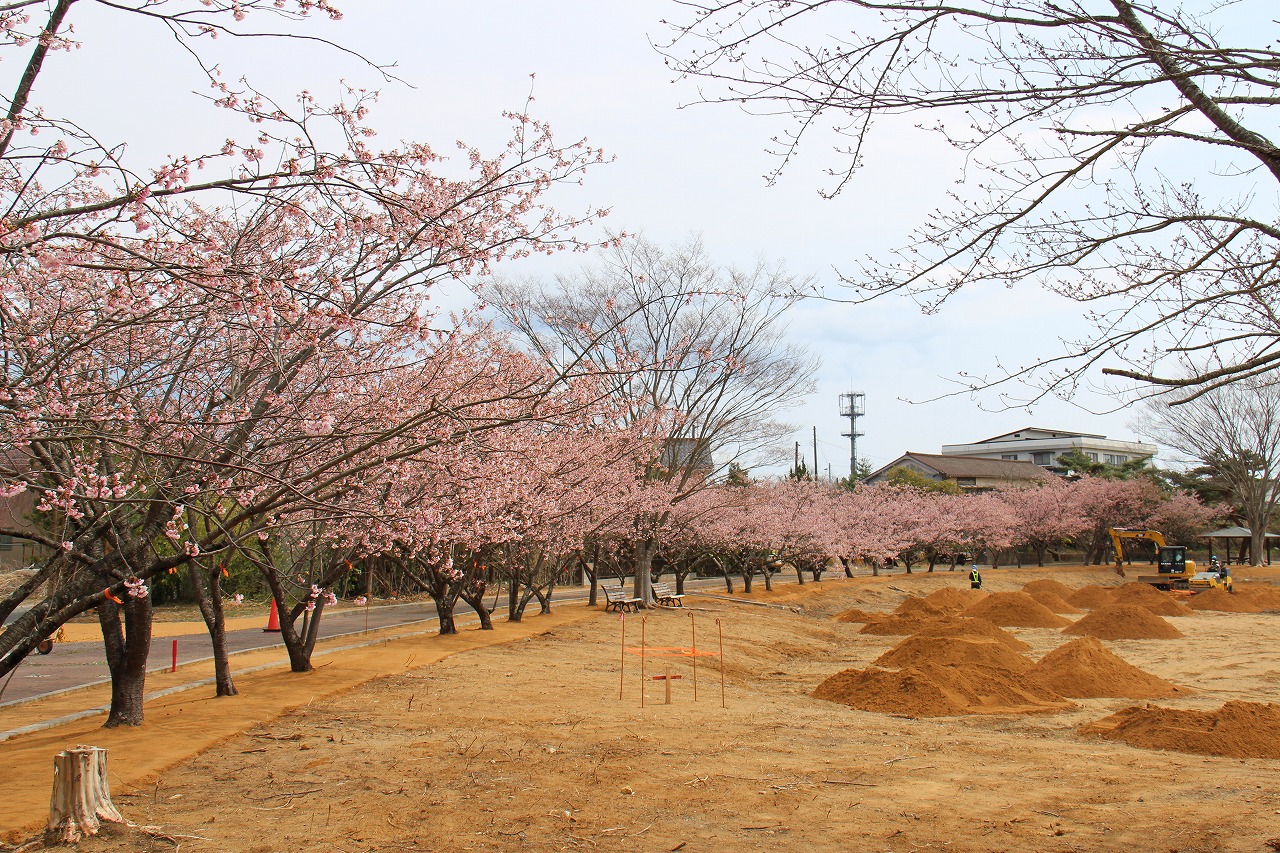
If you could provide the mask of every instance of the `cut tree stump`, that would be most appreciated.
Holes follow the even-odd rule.
[[[54,757],[54,776],[48,825],[44,837],[46,845],[76,843],[84,837],[96,835],[102,823],[125,823],[123,818],[111,800],[106,762],[107,750],[99,747],[79,745],[74,749],[65,750]]]

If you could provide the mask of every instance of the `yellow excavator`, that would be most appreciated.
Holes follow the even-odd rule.
[[[1196,593],[1215,588],[1233,591],[1231,578],[1225,567],[1215,567],[1215,571],[1197,571],[1196,563],[1187,557],[1187,547],[1178,545],[1169,546],[1160,531],[1123,528],[1110,528],[1110,533],[1115,553],[1117,575],[1125,576],[1123,540],[1134,539],[1153,542],[1157,550],[1158,562],[1158,574],[1138,576],[1135,581],[1150,584],[1160,589],[1189,591]]]

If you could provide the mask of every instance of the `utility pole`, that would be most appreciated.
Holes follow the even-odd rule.
[[[795,444],[793,468],[793,472],[798,476],[799,467],[799,454],[800,442],[796,440]]]
[[[858,467],[856,449],[856,439],[866,434],[857,431],[857,419],[865,414],[865,394],[861,392],[850,392],[839,395],[840,409],[840,416],[849,418],[850,425],[848,433],[841,433],[845,437],[850,438],[851,453],[850,460],[850,482],[856,482]]]
[[[817,442],[817,430],[816,425],[813,428],[813,461],[812,478],[816,483],[819,474]]]

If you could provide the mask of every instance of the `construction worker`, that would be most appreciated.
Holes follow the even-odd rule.
[[[972,589],[981,589],[982,583],[982,579],[978,565],[974,564],[971,568],[969,575]]]

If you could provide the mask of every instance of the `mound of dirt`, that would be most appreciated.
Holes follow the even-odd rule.
[[[849,669],[831,676],[819,685],[812,694],[815,698],[844,704],[860,710],[882,713],[891,713],[914,717],[952,716],[967,713],[963,698],[949,693],[923,673],[914,670],[896,671],[872,668],[864,670]]]
[[[924,613],[918,613],[900,614],[896,613],[887,615],[865,625],[858,633],[872,635],[905,636],[917,633],[929,625],[950,618],[945,615],[939,615]]]
[[[925,624],[915,635],[920,637],[941,638],[963,637],[968,638],[981,638],[993,640],[1015,652],[1023,652],[1031,649],[1029,645],[987,620],[960,616],[957,616]]]
[[[997,592],[990,595],[963,611],[964,616],[986,619],[996,625],[1018,627],[1065,627],[1071,622],[1057,615],[1026,593],[1022,592]]]
[[[970,588],[943,587],[927,595],[925,600],[935,605],[950,608],[957,613],[989,594],[983,591]]]
[[[1038,591],[1027,593],[1055,614],[1078,614],[1082,611],[1069,603],[1062,596],[1050,591]]]
[[[1239,758],[1280,759],[1280,705],[1229,700],[1217,711],[1178,710],[1155,706],[1131,707],[1080,728],[1081,734],[1122,742],[1142,748]]]
[[[1115,588],[1112,592],[1111,604],[1140,605],[1160,616],[1182,616],[1191,615],[1192,611],[1171,597],[1169,593],[1160,590],[1146,583],[1130,582]]]
[[[1132,604],[1112,604],[1098,608],[1065,629],[1064,633],[1096,637],[1100,639],[1167,639],[1180,638],[1184,636],[1179,630],[1145,607]]]
[[[1188,601],[1187,605],[1194,610],[1203,611],[1215,611],[1241,613],[1261,613],[1271,608],[1260,602],[1248,592],[1242,590],[1233,594],[1221,589],[1213,588],[1197,594]]]
[[[906,639],[873,661],[875,665],[888,668],[916,668],[929,664],[967,669],[983,666],[992,666],[1018,674],[1024,674],[1032,668],[1032,662],[1018,653],[993,639],[970,637],[958,637],[942,638],[914,635]]]
[[[1045,655],[1028,673],[1028,679],[1065,697],[1078,698],[1120,697],[1137,699],[1166,697],[1185,695],[1188,691],[1131,665],[1105,647],[1099,640],[1093,637],[1080,637],[1061,646]]]
[[[985,666],[958,668],[928,663],[895,671],[876,668],[844,671],[828,678],[814,691],[815,698],[846,704],[860,710],[917,717],[951,716],[965,714],[999,714],[1055,711],[1070,706],[1062,698],[1043,688],[1021,685],[1017,675],[999,667]]]
[[[1074,589],[1055,579],[1045,578],[1031,581],[1023,586],[1022,591],[1037,598],[1039,593],[1051,593],[1065,599],[1074,593]]]
[[[1064,597],[1069,603],[1078,608],[1085,609],[1094,609],[1112,603],[1113,588],[1094,585],[1087,585]]]
[[[871,623],[883,618],[883,614],[870,613],[857,608],[850,608],[835,615],[833,620],[846,623]]]
[[[919,615],[926,618],[938,618],[954,614],[960,611],[963,607],[949,606],[931,601],[927,598],[909,597],[900,603],[894,612],[903,615]]]
[[[1244,593],[1268,610],[1280,610],[1280,587],[1267,584],[1238,583],[1234,585],[1237,594]]]

